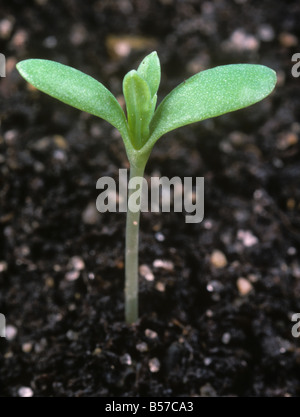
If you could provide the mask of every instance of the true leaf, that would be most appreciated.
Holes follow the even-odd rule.
[[[140,149],[147,140],[149,136],[149,123],[153,113],[153,108],[150,90],[148,83],[134,70],[132,70],[124,76],[123,85],[123,91],[126,103],[128,123],[131,141],[135,149]]]
[[[138,74],[148,83],[152,98],[156,93],[160,83],[161,74],[160,63],[158,56],[156,52],[152,52],[152,53],[145,57],[139,66],[137,70]]]

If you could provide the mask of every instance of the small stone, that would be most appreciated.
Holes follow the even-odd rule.
[[[14,340],[18,332],[17,328],[15,326],[11,325],[7,325],[6,328],[5,332],[7,341],[11,341]]]
[[[264,197],[264,193],[263,190],[259,189],[255,190],[253,194],[253,198],[256,200],[260,200]]]
[[[292,272],[292,276],[297,279],[300,279],[300,264],[299,266],[298,262],[293,262],[293,263],[291,267]]]
[[[287,253],[289,256],[293,256],[297,254],[297,251],[295,247],[289,247],[287,251]],[[1,262],[0,264],[0,273],[1,271]]]
[[[285,150],[292,146],[296,145],[298,142],[298,135],[294,132],[285,132],[279,136],[277,143],[277,148],[280,150]]]
[[[49,49],[53,49],[54,48],[57,46],[57,38],[54,36],[49,36],[45,38],[43,42],[43,46]]]
[[[284,165],[283,161],[281,159],[277,158],[273,158],[272,161],[272,165],[273,163],[274,167],[278,168],[282,168]]]
[[[68,310],[71,311],[75,311],[77,308],[76,304],[74,303],[72,303],[68,305]]]
[[[294,210],[296,205],[296,203],[295,199],[291,198],[289,198],[286,203],[287,209],[290,210]]]
[[[158,290],[160,292],[164,292],[165,290],[165,284],[161,282],[157,282],[155,286],[156,290]]]
[[[230,40],[225,41],[224,45],[227,50],[231,50],[240,52],[251,51],[257,51],[259,47],[259,40],[255,38],[255,36],[246,33],[243,28],[237,28],[231,35],[229,39]]]
[[[287,48],[297,46],[298,42],[298,40],[296,36],[290,33],[286,32],[282,32],[279,36],[279,41],[281,45]]]
[[[145,342],[141,342],[136,345],[136,349],[140,352],[147,352],[148,350],[148,346]]]
[[[248,280],[252,283],[255,283],[259,281],[259,276],[255,274],[250,274],[247,276]]]
[[[95,202],[93,201],[88,204],[82,213],[82,220],[85,224],[90,225],[94,225],[98,222],[99,218],[99,213],[97,210]]]
[[[72,26],[70,34],[70,39],[71,43],[75,46],[79,46],[83,44],[86,40],[88,35],[87,31],[83,25],[79,23],[77,23]]]
[[[158,232],[156,231],[160,231],[162,226],[161,225],[159,222],[158,224],[156,224],[152,227],[153,231]]]
[[[56,161],[61,162],[65,162],[67,160],[67,156],[65,152],[66,151],[64,151],[60,149],[56,149],[55,151],[54,149],[53,155],[53,159]]]
[[[80,275],[80,271],[76,270],[72,270],[74,271],[68,271],[65,275],[65,279],[70,282],[74,281],[78,279]]]
[[[124,269],[125,266],[123,261],[122,260],[118,260],[117,262],[116,260],[116,267],[121,270]]]
[[[230,333],[227,332],[223,334],[222,337],[222,343],[225,344],[229,344],[230,340],[231,340],[231,336]]]
[[[139,36],[123,36],[109,35],[106,40],[106,45],[109,52],[113,58],[118,59],[126,57],[130,54],[132,50],[137,51],[147,49],[155,49],[156,45],[156,41],[152,38],[148,38]]]
[[[100,356],[102,352],[102,349],[98,347],[96,348],[95,348],[92,354],[94,356]]]
[[[161,364],[160,366],[160,360],[159,362],[158,358],[153,358],[149,360],[148,364],[150,371],[150,372],[155,373],[159,372],[160,368]]]
[[[212,265],[216,268],[222,268],[226,266],[228,262],[227,263],[227,259],[223,252],[222,252],[219,250],[214,250],[212,254],[211,253],[210,261]]]
[[[165,237],[161,232],[157,232],[155,235],[156,240],[160,242],[161,242],[165,241]]]
[[[9,18],[5,18],[0,21],[0,38],[3,39],[8,39],[10,36],[13,29],[14,19],[12,16],[7,17]]]
[[[187,63],[186,67],[189,73],[194,74],[204,70],[210,66],[210,58],[208,54],[206,53],[201,53]]]
[[[203,397],[216,397],[217,395],[215,390],[210,383],[208,383],[204,385],[200,388],[200,396]]]
[[[204,220],[203,225],[203,227],[207,230],[211,230],[213,226],[213,222],[210,220]]]
[[[32,351],[33,345],[31,342],[26,342],[28,343],[24,343],[22,346],[22,351],[25,353],[30,353]]]
[[[234,131],[229,134],[229,139],[231,144],[236,148],[241,147],[247,143],[248,142],[249,142],[248,136],[242,132],[238,131]]]
[[[154,331],[150,329],[146,329],[145,332],[146,337],[148,337],[150,339],[154,339],[158,337],[158,336],[157,332]]]
[[[39,342],[34,345],[34,349],[35,353],[37,353],[38,354],[43,352],[46,348],[48,343],[47,342],[46,338],[42,338]]]
[[[212,363],[212,359],[208,357],[204,358],[204,365],[206,366],[208,366]]]
[[[53,266],[53,270],[56,272],[60,272],[62,269],[62,267],[60,265],[56,264]]]
[[[48,150],[51,145],[52,141],[51,137],[44,137],[40,139],[35,141],[30,147],[34,150],[39,152],[43,152],[47,150]]]
[[[16,48],[24,48],[26,43],[28,39],[28,34],[24,29],[20,29],[18,30],[17,30],[13,37],[11,41],[13,46]]]
[[[238,230],[237,235],[237,239],[241,241],[245,247],[251,247],[257,244],[259,241],[257,237],[253,235],[251,231],[247,230]]]
[[[153,263],[153,266],[156,268],[160,268],[169,271],[173,271],[174,269],[174,265],[172,261],[165,261],[160,259],[156,259]]]
[[[145,264],[141,265],[140,264],[139,271],[140,275],[148,281],[152,281],[154,280],[154,276],[150,268]]]
[[[78,256],[75,256],[70,259],[69,266],[70,269],[73,269],[77,271],[81,271],[81,270],[85,269],[85,264],[82,258]]]
[[[249,294],[253,289],[253,287],[251,283],[248,279],[241,277],[237,279],[237,287],[239,292],[241,296],[245,296]]]
[[[102,129],[101,125],[97,124],[99,123],[94,123],[91,125],[90,132],[91,136],[94,138],[100,138],[103,133],[103,129]]]
[[[45,167],[44,164],[43,164],[39,161],[35,161],[33,165],[34,171],[37,173],[41,173],[45,171]]]
[[[0,261],[0,273],[6,271],[8,266],[6,262],[4,261]]]
[[[223,288],[223,286],[221,282],[214,280],[212,281],[211,281],[207,284],[206,288],[208,292],[221,292]]]
[[[21,387],[20,389],[19,387],[18,393],[19,397],[33,397],[34,393],[33,390],[29,387]]]
[[[90,280],[94,280],[95,278],[95,274],[93,273],[88,273],[88,279]]]
[[[124,365],[128,365],[128,366],[132,365],[132,361],[131,356],[127,353],[126,353],[120,357],[120,363]]]
[[[63,136],[59,135],[54,135],[53,139],[56,146],[61,149],[63,150],[67,150],[69,146],[66,140]]]
[[[54,288],[55,284],[55,279],[54,281],[53,277],[47,277],[45,280],[45,285],[49,288]]]
[[[71,341],[77,341],[79,337],[79,334],[76,332],[72,330],[68,330],[66,334],[67,338]]]
[[[6,144],[6,145],[11,146],[15,145],[17,140],[18,135],[18,131],[16,129],[12,129],[5,132],[3,138],[4,136],[4,140]]]
[[[271,25],[267,24],[263,24],[259,26],[258,31],[258,36],[261,40],[265,42],[269,42],[273,41],[275,37],[275,33],[273,28]]]

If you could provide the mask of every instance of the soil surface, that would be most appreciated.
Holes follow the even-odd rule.
[[[242,0],[229,1],[163,0],[78,1],[12,0],[0,5],[0,52],[6,56],[6,77],[0,79],[0,312],[6,316],[6,338],[0,338],[0,393],[1,397],[178,396],[300,396],[300,339],[292,336],[292,315],[300,312],[300,148],[299,133],[300,79],[292,76],[292,55],[299,51],[300,1]],[[205,217],[200,224],[185,224],[184,213],[146,213],[142,215],[140,250],[140,319],[134,326],[124,324],[124,213],[98,213],[95,208],[97,179],[106,175],[118,178],[118,169],[129,167],[120,135],[106,122],[71,108],[33,89],[18,74],[14,64],[25,58],[47,58],[73,66],[103,82],[122,101],[122,77],[154,49],[158,51],[162,67],[159,101],[180,82],[199,71],[222,64],[249,62],[267,65],[277,71],[278,83],[275,92],[265,100],[246,109],[174,131],[162,138],[155,147],[146,169],[147,179],[154,175],[205,177]]]

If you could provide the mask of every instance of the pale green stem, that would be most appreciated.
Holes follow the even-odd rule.
[[[139,243],[140,209],[136,213],[131,211],[129,207],[127,209],[126,232],[125,266],[125,318],[127,323],[131,324],[137,321],[138,317],[138,255]],[[137,177],[143,177],[144,175],[145,164],[143,163],[138,167],[131,164],[130,171],[130,179]],[[128,201],[132,194],[136,190],[128,190]],[[141,188],[139,189],[140,195],[140,202],[141,200]]]

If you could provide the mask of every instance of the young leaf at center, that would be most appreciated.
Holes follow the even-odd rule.
[[[128,123],[131,141],[134,148],[139,149],[145,144],[149,136],[149,125],[153,112],[153,107],[150,89],[148,84],[134,69],[124,76],[123,85],[123,91],[126,103]]]

